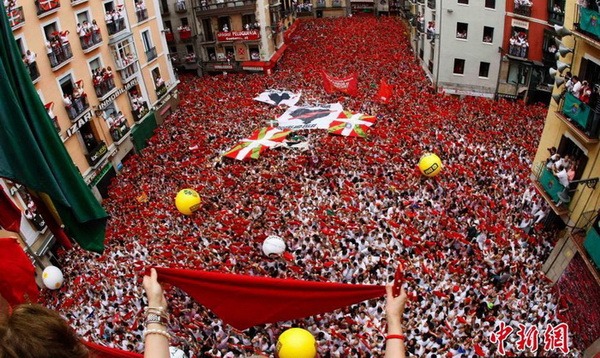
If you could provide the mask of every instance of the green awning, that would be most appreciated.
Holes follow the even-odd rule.
[[[141,123],[138,124],[132,129],[131,136],[134,142],[134,146],[138,152],[145,148],[147,145],[147,141],[154,135],[154,131],[157,127],[157,124],[155,116],[155,112],[151,112]]]

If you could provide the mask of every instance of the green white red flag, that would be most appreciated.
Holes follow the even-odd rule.
[[[338,118],[331,123],[329,129],[329,133],[338,135],[359,137],[366,138],[367,134],[368,128],[374,124],[376,117],[359,113],[348,111],[343,111],[338,117]]]
[[[272,127],[267,127],[256,131],[248,138],[241,140],[243,141],[223,155],[223,156],[238,160],[253,159],[257,159],[264,150],[274,147],[283,141],[292,130],[283,130]]]

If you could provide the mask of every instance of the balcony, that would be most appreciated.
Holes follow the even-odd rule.
[[[565,98],[561,101],[562,107],[561,111],[557,113],[558,117],[583,141],[587,144],[598,143],[599,141],[600,114],[595,112],[591,107],[578,99],[570,93],[566,93]]]
[[[114,142],[119,142],[130,130],[130,129],[127,123],[127,121],[124,117],[120,119],[116,119],[114,124],[110,127],[109,131]]]
[[[336,8],[340,8],[342,7],[341,2],[342,1],[333,1],[332,3],[332,7]]]
[[[103,76],[101,75],[93,76],[94,87],[96,95],[100,101],[109,93],[116,88],[114,80],[112,74],[107,76],[106,72]]]
[[[77,98],[72,98],[69,105],[65,104],[65,108],[67,112],[69,118],[73,121],[77,120],[82,114],[84,114],[89,107],[89,104],[87,100],[87,96],[85,94]]]
[[[21,27],[25,24],[25,19],[22,6],[10,9],[7,8],[6,11],[10,26],[13,31]]]
[[[531,15],[531,13],[532,5],[526,5],[520,4],[522,5],[515,5],[514,12],[515,14],[523,16],[530,17]]]
[[[185,1],[178,0],[175,5],[176,12],[179,13],[186,13],[187,11],[187,7]]]
[[[156,88],[157,99],[161,99],[167,92],[168,89],[167,88],[166,84],[162,84],[162,85]]]
[[[564,13],[561,11],[557,11],[549,10],[548,17],[548,22],[554,24],[560,25],[562,26],[564,22]]]
[[[178,29],[179,35],[179,37],[181,41],[187,41],[191,40],[192,36],[191,29],[189,28]]]
[[[146,51],[147,62],[150,62],[157,58],[157,54],[156,47],[152,47]]]
[[[133,106],[132,115],[133,115],[134,121],[138,122],[144,118],[147,113],[149,113],[149,110],[146,102],[144,102],[141,106],[135,105]]]
[[[117,34],[126,29],[125,20],[124,18],[120,18],[115,21],[108,22],[106,23],[109,36],[112,36]]]
[[[65,44],[61,44],[59,40],[54,40],[47,42],[51,47],[51,51],[48,55],[51,65],[53,72],[59,69],[68,63],[73,57],[73,55],[70,43]]]
[[[576,11],[575,15],[574,24],[575,34],[593,41],[597,43],[600,41],[600,26],[597,26],[598,19],[600,18],[600,13],[580,6],[576,6]]]
[[[101,141],[100,141],[97,146],[90,151],[88,152],[90,153],[86,155],[86,159],[87,159],[90,166],[94,166],[100,162],[104,156],[108,153],[108,149],[105,142]]]
[[[142,22],[148,19],[148,10],[145,8],[140,7],[136,7],[136,15],[138,23]]]
[[[529,47],[527,43],[527,46],[515,45],[509,45],[509,52],[508,50],[509,55],[522,58],[527,58],[528,54],[528,51]]]
[[[37,14],[40,18],[48,15],[57,11],[60,6],[60,1],[58,0],[36,0],[35,2],[37,9]]]
[[[85,32],[84,36],[79,37],[83,52],[88,53],[99,47],[100,47],[103,39],[99,27],[97,31],[91,30]]]
[[[128,64],[121,68],[117,67],[117,72],[119,73],[121,80],[121,82],[126,83],[130,81],[136,74],[139,70],[138,62],[136,58],[133,62],[128,63]]]
[[[251,12],[255,12],[255,0],[237,0],[239,1],[231,0],[200,0],[201,5],[196,7],[195,8],[196,12],[202,14],[202,16],[223,15],[236,14],[247,11]]]
[[[552,208],[555,213],[560,216],[568,214],[569,210],[569,204],[561,203],[559,197],[559,193],[562,193],[566,188],[562,185],[561,185],[558,179],[545,165],[545,163],[536,163],[534,169],[535,180],[533,182],[538,192],[543,196],[546,201]]]
[[[173,33],[170,30],[165,32],[165,37],[167,42],[174,42],[175,40]]]
[[[88,0],[71,0],[71,6],[74,6],[88,2]]]
[[[27,69],[31,79],[34,84],[40,79],[40,74],[39,70],[37,66],[37,61],[35,61],[32,63],[26,64]]]

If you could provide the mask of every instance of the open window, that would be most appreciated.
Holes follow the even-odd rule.
[[[467,39],[468,37],[468,25],[467,23],[457,22],[456,38],[459,39]]]

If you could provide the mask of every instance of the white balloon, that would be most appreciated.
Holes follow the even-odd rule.
[[[44,269],[42,276],[43,282],[48,289],[53,290],[59,289],[62,285],[64,279],[63,274],[59,268],[55,266],[49,266]]]
[[[271,235],[264,240],[262,247],[262,249],[265,255],[276,254],[282,254],[286,249],[286,245],[283,239],[275,235]]]

